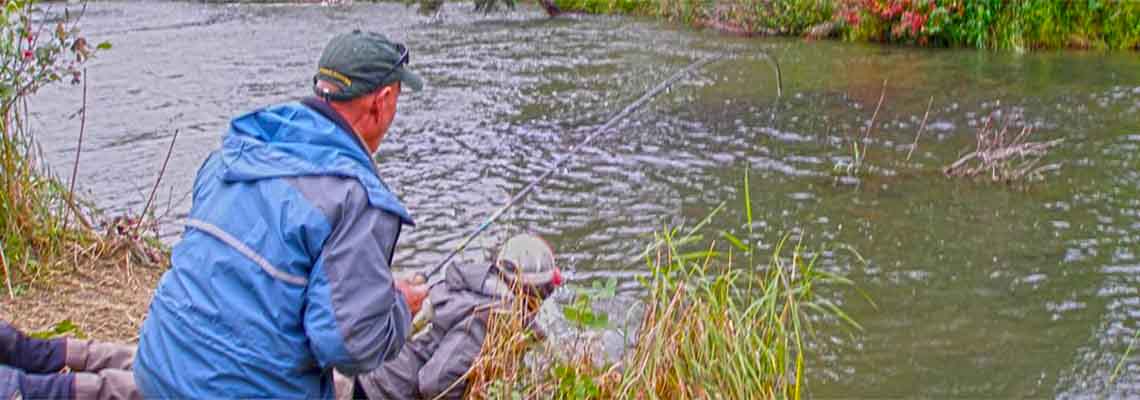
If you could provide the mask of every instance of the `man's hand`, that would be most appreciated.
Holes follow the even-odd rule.
[[[424,283],[419,282],[415,277],[405,279],[397,279],[395,283],[396,288],[401,292],[413,316],[419,313],[423,302],[428,293],[428,286]]]

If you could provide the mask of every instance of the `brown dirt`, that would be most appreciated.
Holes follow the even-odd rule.
[[[49,329],[59,321],[70,320],[92,339],[120,342],[137,342],[137,336],[155,287],[165,269],[119,266],[95,267],[63,273],[53,278],[51,283],[32,286],[28,291],[12,300],[5,296],[0,301],[0,319],[10,322],[20,329],[31,332]]]

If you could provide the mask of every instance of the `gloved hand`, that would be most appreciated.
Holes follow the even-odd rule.
[[[422,282],[414,276],[413,277],[402,279],[397,279],[395,283],[396,288],[401,292],[405,300],[408,305],[413,317],[418,314],[428,293],[428,285],[424,282]]]

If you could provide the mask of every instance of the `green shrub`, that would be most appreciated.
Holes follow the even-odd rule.
[[[760,27],[776,30],[781,33],[798,35],[817,25],[831,20],[833,11],[833,0],[756,0],[754,9],[757,15],[756,24]]]
[[[962,46],[1021,50],[1041,48],[1061,48],[1136,49],[1140,41],[1140,2],[1123,0],[925,0],[839,0],[839,16],[848,24],[847,38],[853,40],[865,40],[941,46]]]
[[[656,0],[556,0],[556,5],[564,11],[576,11],[594,14],[643,14],[650,13],[652,8]]]

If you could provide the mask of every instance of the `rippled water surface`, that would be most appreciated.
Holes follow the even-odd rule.
[[[181,132],[159,195],[160,211],[182,216],[195,170],[226,129],[229,118],[261,106],[306,96],[320,49],[333,34],[356,27],[383,31],[413,47],[412,63],[430,82],[429,90],[402,96],[399,115],[379,156],[382,175],[408,205],[420,225],[403,236],[397,264],[418,269],[438,260],[471,228],[616,110],[695,58],[714,53],[737,54],[684,81],[591,146],[520,207],[509,213],[484,244],[525,229],[549,235],[576,280],[616,276],[629,286],[644,264],[633,260],[661,226],[696,222],[723,200],[730,204],[713,225],[742,234],[743,171],[750,169],[757,241],[767,249],[786,232],[818,245],[848,244],[866,258],[866,264],[848,252],[824,253],[823,267],[855,280],[877,308],[849,289],[833,293],[866,330],[849,334],[830,321],[814,341],[810,377],[813,397],[1140,397],[1140,349],[1136,349],[1112,386],[1107,381],[1140,324],[1140,62],[1138,54],[1060,53],[1011,54],[963,50],[927,50],[794,40],[736,39],[638,19],[601,17],[548,21],[535,9],[486,16],[470,13],[471,4],[449,4],[438,21],[396,4],[325,7],[313,5],[206,5],[194,3],[97,3],[91,4],[84,19],[88,36],[115,44],[90,65],[89,111],[78,182],[96,203],[112,212],[142,209],[173,132]],[[937,169],[972,148],[977,127],[994,111],[1019,116],[1036,127],[1038,139],[1066,138],[1065,145],[1049,157],[1063,169],[1027,190],[942,178]],[[80,89],[69,87],[51,89],[34,101],[35,121],[46,154],[57,171],[70,171],[79,125]],[[868,123],[885,79],[889,89],[869,144],[870,177],[835,182],[832,167],[851,158],[851,142]],[[775,98],[775,80],[759,51],[775,55],[783,66],[785,97]],[[932,95],[928,128],[910,162],[905,157]]]

